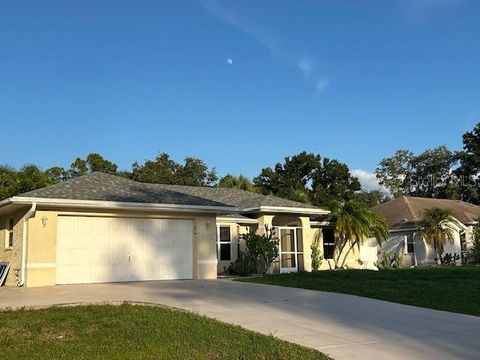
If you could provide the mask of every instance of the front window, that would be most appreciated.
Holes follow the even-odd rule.
[[[414,252],[414,239],[413,234],[410,234],[406,236],[406,249],[407,249],[406,253],[409,254],[413,254]]]
[[[14,220],[15,219],[11,218],[8,220],[7,229],[7,233],[6,244],[6,248],[11,248],[13,247],[14,231]]]
[[[322,229],[323,241],[323,256],[326,260],[335,258],[334,257],[335,245],[335,241],[334,230],[332,229]]]
[[[230,226],[219,226],[217,230],[217,256],[219,261],[231,261],[231,235]]]

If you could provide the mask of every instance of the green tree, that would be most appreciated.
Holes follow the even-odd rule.
[[[314,205],[327,207],[331,207],[333,203],[340,201],[344,202],[353,199],[357,191],[360,191],[361,187],[359,180],[350,173],[348,166],[336,160],[324,158],[321,165],[313,175],[312,180],[312,185],[311,198]]]
[[[0,198],[2,199],[47,186],[56,182],[49,177],[49,176],[36,166],[31,164],[27,164],[22,167],[18,171],[11,167],[6,165],[0,166]]]
[[[432,245],[437,256],[437,258],[440,258],[444,251],[444,247],[446,242],[454,238],[454,235],[457,230],[455,229],[455,225],[459,225],[458,221],[449,210],[435,207],[425,210],[421,219],[417,224],[417,230],[427,244]]]
[[[472,131],[466,132],[463,136],[463,150],[458,153],[458,157],[460,161],[460,167],[455,171],[461,180],[461,199],[465,201],[471,202],[476,204],[480,204],[480,176],[479,178],[480,170],[480,123],[477,123]]]
[[[335,267],[340,268],[344,266],[350,252],[357,246],[358,250],[366,238],[375,237],[379,245],[388,238],[389,230],[386,219],[372,211],[367,204],[354,200],[349,201],[335,204],[332,208],[332,219],[334,224],[336,251],[336,255],[334,259],[335,263]]]
[[[8,198],[9,197],[15,195],[19,193],[19,179],[18,175],[16,171],[13,167],[6,165],[0,165],[0,199]]]
[[[326,158],[322,159],[319,155],[303,152],[296,155],[285,158],[283,163],[277,163],[274,168],[263,168],[260,175],[254,178],[254,184],[262,194],[270,194],[289,199],[314,204],[320,206],[328,206],[333,200],[342,201],[352,199],[356,191],[360,190],[360,184],[357,178],[353,177],[346,165],[337,161]]]
[[[354,196],[354,200],[355,199],[366,204],[370,207],[389,201],[392,198],[387,193],[381,190],[373,190],[367,191],[361,190],[363,191],[356,192]]]
[[[411,164],[414,154],[410,151],[403,149],[398,149],[393,156],[382,159],[375,171],[377,179],[379,180],[379,184],[387,188],[394,197],[398,197],[404,195],[409,195],[409,186],[407,185],[412,173],[412,164]]]
[[[219,187],[230,188],[236,188],[247,191],[255,192],[257,190],[256,189],[251,181],[245,176],[240,174],[239,176],[235,176],[230,174],[226,175],[220,179],[219,183]]]
[[[257,234],[256,232],[252,231],[246,234],[242,234],[240,238],[245,241],[246,248],[245,253],[241,256],[247,259],[252,259],[256,267],[256,273],[266,273],[270,268],[273,262],[279,255],[279,241],[275,234],[275,229],[265,226],[264,234]]]
[[[457,160],[457,155],[444,146],[439,146],[433,149],[429,149],[417,155],[405,149],[397,150],[393,156],[383,159],[375,171],[379,184],[387,188],[394,197],[398,197],[403,195],[434,198],[445,198],[456,199],[460,196],[458,183],[456,178],[451,175],[453,171]]]
[[[132,165],[132,179],[140,182],[185,185],[204,186],[211,186],[216,184],[217,178],[215,169],[209,169],[204,161],[196,158],[190,157],[186,157],[184,164],[180,164],[171,159],[169,155],[165,153],[161,153],[153,160],[146,160],[143,165],[136,162]]]

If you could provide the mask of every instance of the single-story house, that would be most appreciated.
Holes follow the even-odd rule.
[[[238,189],[141,183],[117,176],[97,172],[2,200],[0,204],[0,260],[11,263],[5,285],[40,286],[63,284],[177,279],[214,279],[235,260],[242,249],[240,235],[249,231],[263,232],[266,226],[275,227],[275,235],[280,241],[280,254],[271,272],[311,271],[311,245],[314,241],[322,248],[325,258],[321,268],[330,268],[334,250],[333,230],[324,219],[330,213],[325,209],[268,195],[263,195]],[[350,266],[354,268],[361,255],[352,253]]]
[[[432,264],[436,256],[433,246],[427,244],[417,231],[416,224],[422,217],[425,211],[435,207],[450,210],[454,218],[458,220],[459,224],[449,224],[454,229],[455,237],[447,242],[445,246],[444,253],[457,254],[461,256],[461,263],[465,264],[465,256],[468,249],[472,246],[473,238],[473,228],[480,216],[480,207],[463,201],[402,196],[382,204],[373,207],[373,211],[385,217],[388,223],[390,231],[390,236],[385,243],[379,246],[379,253],[386,252],[391,254],[398,251],[403,259],[403,265],[407,266]]]

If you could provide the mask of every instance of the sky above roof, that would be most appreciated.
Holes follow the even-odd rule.
[[[257,175],[262,167],[271,166],[285,157],[305,150],[346,162],[367,185],[374,182],[371,173],[382,158],[390,155],[398,148],[408,148],[416,152],[442,144],[454,149],[461,148],[461,135],[480,120],[480,60],[480,2],[469,0],[309,1],[70,1],[18,1],[0,1],[0,119],[2,134],[0,162],[18,167],[26,163],[34,163],[46,168],[55,165],[69,166],[75,157],[97,152],[128,170],[132,162],[152,158],[160,151],[168,152],[176,161],[190,155],[202,158],[222,175],[226,173]]]

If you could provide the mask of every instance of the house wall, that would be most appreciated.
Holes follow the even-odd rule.
[[[27,223],[28,238],[27,247],[26,287],[55,285],[56,275],[56,254],[57,220],[59,215],[88,216],[135,217],[163,218],[172,219],[191,219],[193,223],[193,278],[198,279],[216,279],[217,275],[216,240],[216,216],[211,214],[157,213],[120,211],[116,212],[92,212],[69,210],[40,209],[36,211],[34,215]],[[2,248],[0,252],[0,260],[14,261],[7,280],[7,285],[15,285],[18,278],[15,274],[20,269],[21,249],[21,218],[26,211],[15,215],[16,223],[14,231],[14,245],[13,250],[5,250],[3,245],[5,244],[5,230],[7,217],[0,218],[0,237]],[[44,217],[48,219],[45,228],[42,223]]]
[[[402,258],[402,265],[406,267],[417,265],[429,265],[434,264],[434,259],[436,256],[433,246],[427,244],[420,234],[412,230],[408,230],[404,231],[399,231],[391,232],[389,237],[379,248],[379,259],[381,259],[381,253],[388,252],[391,256],[394,252],[398,251]],[[460,238],[460,232],[455,232],[454,238],[445,244],[444,253],[455,253],[459,255],[461,254]],[[406,241],[407,235],[413,235],[414,243],[414,254],[407,254]],[[468,227],[466,231],[467,249],[472,245],[472,228]],[[460,265],[460,260],[457,264]]]
[[[10,269],[5,281],[5,285],[11,286],[15,286],[20,279],[20,274],[22,246],[23,223],[22,218],[28,210],[22,210],[0,217],[0,261],[5,261],[10,262]],[[8,222],[10,218],[14,218],[13,241],[13,248],[6,248]]]

